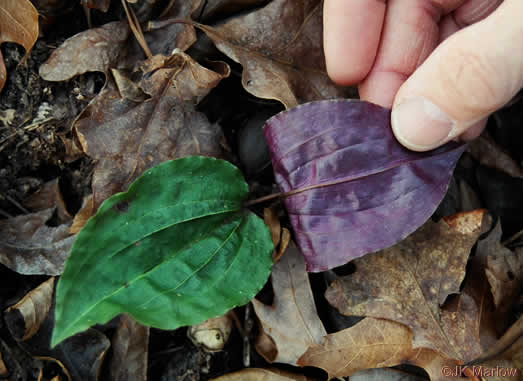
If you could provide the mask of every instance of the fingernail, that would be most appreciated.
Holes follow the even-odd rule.
[[[425,98],[417,97],[405,101],[394,108],[391,115],[393,132],[400,143],[413,150],[422,151],[432,149],[436,147],[450,139],[454,124],[451,118],[437,106]]]

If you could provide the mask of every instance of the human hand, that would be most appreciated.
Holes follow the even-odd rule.
[[[335,82],[346,85],[359,83],[360,98],[388,107],[392,107],[391,124],[397,139],[406,147],[418,151],[433,149],[459,136],[462,140],[469,140],[479,135],[486,123],[487,116],[507,103],[523,86],[523,0],[324,0],[324,45],[328,74]]]

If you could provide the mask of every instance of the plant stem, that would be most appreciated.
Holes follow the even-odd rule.
[[[277,198],[285,198],[313,189],[330,186],[345,182],[347,180],[338,181],[330,182],[322,184],[317,184],[297,189],[287,192],[280,192],[271,194],[258,198],[251,200],[245,201],[247,202],[243,205],[247,207],[270,200]]]

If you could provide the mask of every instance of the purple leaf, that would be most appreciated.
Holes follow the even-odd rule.
[[[332,100],[307,103],[276,115],[266,123],[264,131],[271,153],[276,182],[284,192],[307,189],[284,199],[298,245],[306,259],[308,272],[315,272],[327,270],[369,253],[388,247],[403,239],[424,223],[431,215],[444,196],[454,168],[466,145],[452,142],[435,150],[423,153],[409,151],[399,144],[394,137],[390,125],[390,110],[367,102],[354,100]]]

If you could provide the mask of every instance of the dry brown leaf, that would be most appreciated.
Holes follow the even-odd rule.
[[[112,341],[112,355],[110,367],[110,381],[147,381],[147,367],[149,336],[149,328],[142,325],[137,322],[131,317],[125,314],[120,316],[120,320]]]
[[[411,330],[402,324],[382,319],[365,318],[354,326],[326,336],[321,343],[311,345],[307,351],[299,358],[298,365],[303,366],[313,366],[321,368],[328,372],[329,378],[349,376],[358,371],[363,369],[392,366],[400,364],[412,349],[412,340],[413,336]]]
[[[405,325],[392,321],[368,317],[351,327],[327,336],[322,344],[313,346],[299,359],[298,364],[302,366],[315,366],[325,369],[331,377],[341,377],[350,376],[360,370],[369,368],[410,364],[424,368],[432,381],[459,380],[461,375],[466,375],[467,370],[462,366],[463,360],[451,358],[432,349],[412,348],[412,331]],[[480,348],[479,335],[486,348],[493,343],[494,336],[492,316],[483,311],[492,309],[485,297],[490,295],[487,287],[482,287],[485,283],[484,277],[479,277],[481,273],[466,277],[465,286],[460,297],[452,295],[441,312],[442,332],[457,346],[467,344],[469,340],[474,342],[474,347]],[[476,317],[478,321],[473,321],[470,317]]]
[[[75,216],[72,224],[69,230],[71,234],[75,234],[79,232],[87,222],[90,217],[95,213],[93,197],[91,193],[90,195],[85,196],[82,203],[82,206]]]
[[[153,54],[171,55],[175,48],[184,51],[190,47],[196,40],[196,33],[193,26],[188,24],[166,22],[165,20],[178,19],[195,19],[200,13],[200,11],[205,2],[201,0],[186,0],[182,1],[174,1],[174,3],[167,13],[161,16],[160,20],[151,21],[148,25],[148,30],[145,34],[146,40]]]
[[[46,318],[51,307],[54,288],[54,276],[28,293],[18,302],[14,305],[9,307],[5,312],[4,317],[8,328],[12,336],[17,340],[25,340],[33,336],[39,329],[42,323]]]
[[[476,257],[480,260],[485,272],[494,300],[495,305],[501,316],[505,315],[510,309],[519,296],[523,285],[523,251],[520,247],[512,251],[501,244],[502,230],[499,220],[496,225],[486,238],[479,240],[476,251]]]
[[[328,301],[346,315],[364,316],[387,319],[401,323],[412,329],[414,334],[413,349],[423,348],[435,351],[445,358],[465,362],[479,355],[483,351],[480,342],[480,323],[482,319],[482,301],[485,297],[485,291],[481,290],[476,296],[474,286],[447,300],[448,295],[459,293],[470,251],[479,236],[483,210],[461,214],[437,223],[429,221],[405,240],[390,248],[355,260],[356,272],[332,283],[326,293]],[[446,301],[445,308],[441,308]]]
[[[282,228],[280,222],[279,218],[277,214],[273,209],[269,208],[264,208],[264,222],[270,229],[273,242],[275,249],[273,255],[274,264],[278,261],[287,249],[289,245],[291,238],[290,231],[286,228]]]
[[[110,81],[95,100],[91,102],[75,124],[77,134],[85,152],[98,162],[94,171],[92,184],[95,211],[103,200],[116,193],[124,190],[145,170],[164,161],[191,155],[222,156],[221,140],[223,135],[219,126],[208,121],[204,114],[196,111],[196,104],[223,78],[229,75],[229,67],[224,64],[217,64],[218,72],[207,69],[201,66],[184,53],[178,53],[170,57],[155,56],[143,66],[149,70],[139,86],[152,97],[144,102],[138,103],[122,98]]]
[[[0,3],[0,45],[5,42],[13,42],[22,45],[26,51],[25,57],[28,56],[39,35],[38,16],[38,12],[29,0],[2,0]],[[7,77],[6,69],[2,54],[0,53],[0,92],[2,91]]]
[[[471,142],[466,150],[470,154],[483,165],[496,169],[512,177],[521,178],[523,177],[523,171],[517,162],[509,156],[510,155],[506,152],[485,133]]]
[[[280,242],[281,234],[281,227],[279,218],[277,214],[273,209],[269,208],[264,208],[264,220],[265,224],[269,227],[274,247],[277,247]]]
[[[211,38],[219,50],[243,66],[242,83],[247,91],[260,98],[280,100],[287,109],[308,101],[328,98],[345,97],[349,95],[347,88],[343,89],[334,85],[326,74],[322,43],[322,3],[318,0],[274,0],[265,7],[242,16],[235,17],[226,23],[215,28],[199,25],[202,30]]]
[[[273,268],[271,278],[274,294],[273,306],[268,306],[256,300],[252,301],[256,315],[260,321],[263,331],[274,344],[274,348],[267,347],[267,337],[262,337],[265,343],[256,346],[259,353],[270,362],[280,362],[295,365],[300,356],[312,345],[321,341],[326,332],[318,316],[305,266],[304,258],[297,247],[293,245],[286,252]]]
[[[47,182],[36,191],[24,200],[24,206],[34,212],[56,207],[58,220],[59,223],[64,223],[69,221],[73,218],[67,210],[59,185],[59,179],[57,178]]]
[[[39,67],[39,73],[42,78],[48,81],[65,81],[77,75],[89,72],[96,71],[107,73],[110,68],[118,66],[117,64],[121,63],[126,41],[129,35],[129,28],[127,23],[118,21],[106,24],[101,27],[89,29],[74,36],[66,40],[59,48],[55,49],[47,61]]]
[[[295,375],[288,372],[284,372],[276,370],[272,370],[256,368],[249,368],[240,371],[224,375],[220,377],[212,379],[211,381],[314,381],[307,377],[300,375]]]
[[[67,163],[71,163],[77,160],[85,155],[81,148],[77,143],[76,139],[66,137],[62,135],[57,136],[60,138],[64,146],[65,150],[65,156],[64,161]]]
[[[49,275],[58,275],[62,273],[64,265],[75,238],[69,234],[69,224],[63,224],[56,227],[47,226],[46,222],[53,216],[54,208],[45,210],[0,221],[0,262],[12,270],[21,274],[28,275],[44,274]]]

